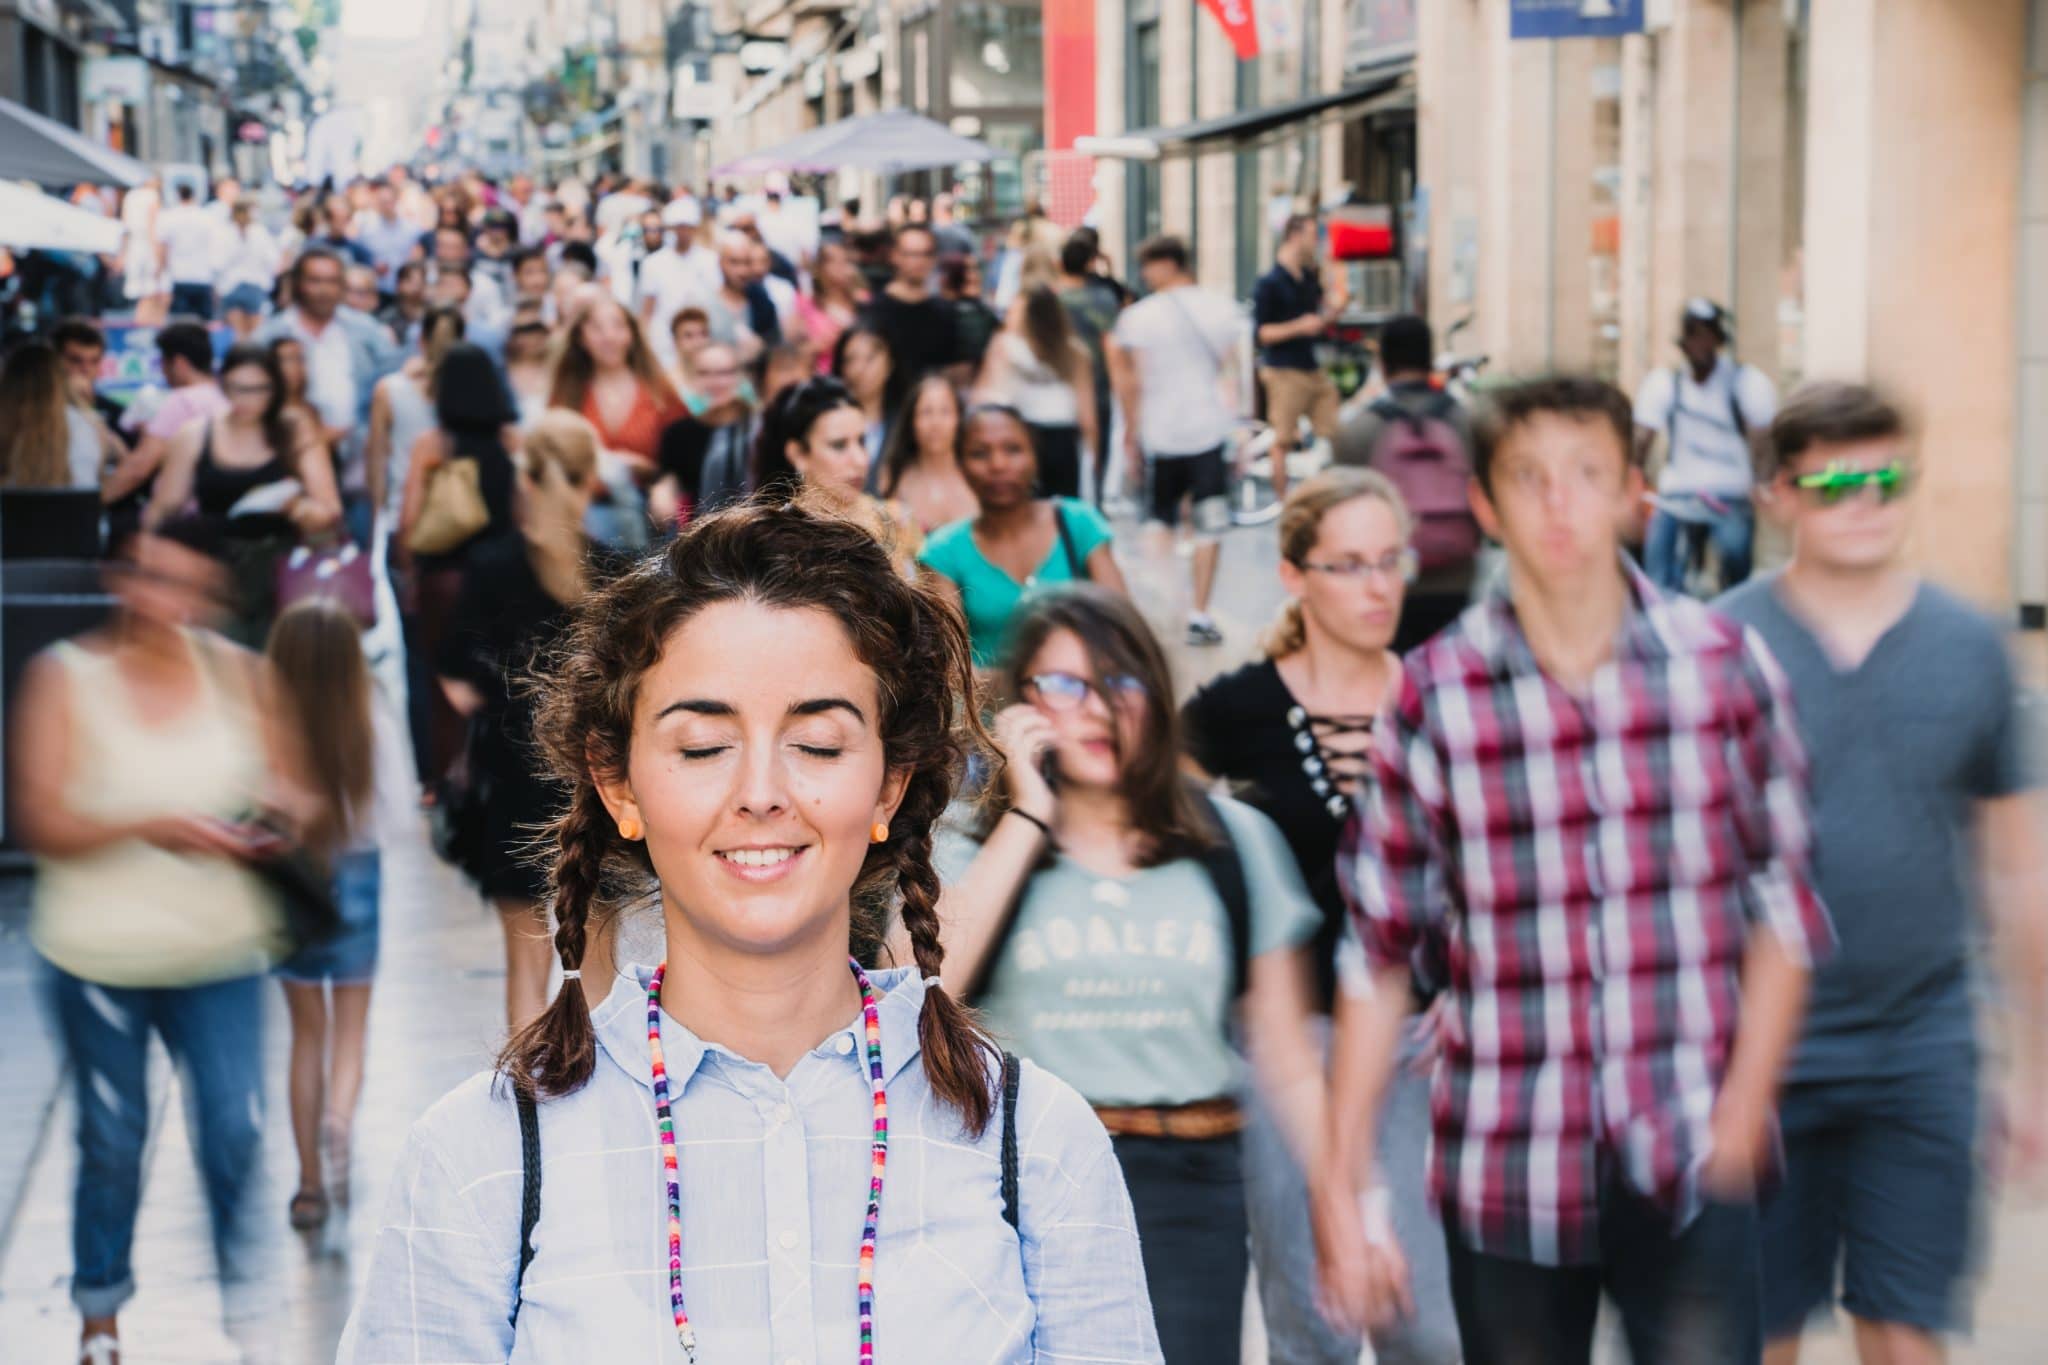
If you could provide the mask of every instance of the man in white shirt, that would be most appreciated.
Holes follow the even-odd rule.
[[[1749,577],[1754,534],[1752,433],[1765,432],[1776,415],[1777,395],[1771,380],[1755,367],[1740,364],[1726,354],[1729,315],[1713,301],[1696,297],[1684,306],[1678,343],[1685,362],[1677,368],[1653,371],[1641,382],[1633,406],[1638,460],[1646,460],[1657,437],[1666,438],[1665,460],[1645,541],[1644,568],[1651,580],[1668,593],[1684,590],[1691,528],[1702,528],[1712,539],[1720,559],[1722,588],[1732,588]]]
[[[196,204],[194,187],[185,183],[177,188],[178,204],[163,213],[157,221],[156,234],[160,264],[171,285],[170,313],[210,322],[215,312],[215,278],[225,251],[221,221]]]
[[[651,342],[664,365],[676,361],[672,331],[674,317],[687,306],[705,308],[722,286],[718,254],[697,240],[702,214],[694,199],[682,198],[673,201],[662,211],[661,222],[667,234],[667,243],[640,263],[637,287],[639,312]]]
[[[380,290],[387,296],[395,291],[396,271],[419,254],[419,228],[400,212],[398,187],[386,179],[373,185],[373,208],[355,221],[355,239],[367,250],[378,273]]]
[[[1139,486],[1150,466],[1150,520],[1172,530],[1180,524],[1183,502],[1191,502],[1196,539],[1193,561],[1193,596],[1186,637],[1191,645],[1220,645],[1223,637],[1208,610],[1220,556],[1219,534],[1230,524],[1228,455],[1239,421],[1236,404],[1224,395],[1236,392],[1246,323],[1235,300],[1197,286],[1190,272],[1188,249],[1181,239],[1167,235],[1144,243],[1137,256],[1148,296],[1122,313],[1104,349],[1126,421],[1126,454],[1132,486]]]
[[[316,244],[300,256],[293,269],[293,306],[275,313],[257,332],[254,340],[266,345],[284,335],[300,341],[308,372],[308,399],[318,412],[336,458],[337,472],[351,533],[359,544],[369,544],[369,509],[360,436],[366,425],[370,395],[377,380],[398,365],[397,347],[375,319],[342,305],[345,266],[338,252]]]

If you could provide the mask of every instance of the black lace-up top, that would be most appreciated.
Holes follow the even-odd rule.
[[[1326,1010],[1334,993],[1334,951],[1344,916],[1335,870],[1337,846],[1359,784],[1369,779],[1372,716],[1368,714],[1323,716],[1310,713],[1295,700],[1271,660],[1261,660],[1217,677],[1196,691],[1182,710],[1188,752],[1204,770],[1231,783],[1236,795],[1274,820],[1292,848],[1308,888],[1324,916],[1313,946],[1319,1002]]]

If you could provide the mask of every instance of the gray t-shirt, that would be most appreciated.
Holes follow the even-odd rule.
[[[1201,863],[1186,858],[1116,878],[1101,877],[1062,855],[1030,878],[1002,956],[989,973],[978,1009],[1003,1046],[1039,1064],[1099,1105],[1180,1105],[1236,1093],[1242,1068],[1228,1038],[1232,967],[1228,915]],[[1303,944],[1321,921],[1280,831],[1266,816],[1234,799],[1214,798],[1243,867],[1251,920],[1249,949],[1252,955]],[[971,864],[979,846],[957,831],[942,829],[934,850],[941,881],[953,884]]]
[[[1970,985],[1975,883],[1972,837],[1977,802],[2018,792],[2033,783],[2013,673],[1997,628],[1960,599],[1928,584],[1858,668],[1840,672],[1810,629],[1786,608],[1773,575],[1754,580],[1721,598],[1717,608],[1760,633],[1787,676],[1809,758],[1817,888],[1839,935],[1838,951],[1816,973],[1802,1040],[1789,1075],[1793,1080],[1826,1080],[1900,1073],[1948,1065],[1975,1040]]]

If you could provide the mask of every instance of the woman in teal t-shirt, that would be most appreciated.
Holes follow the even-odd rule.
[[[1129,601],[1086,587],[1041,596],[1020,612],[1002,679],[1002,695],[1019,699],[993,725],[1006,764],[979,843],[949,835],[935,852],[948,950],[940,973],[948,991],[974,997],[985,1023],[1004,1045],[1064,1079],[1093,1104],[1108,1130],[1135,1208],[1142,1255],[1168,1365],[1237,1365],[1248,1262],[1239,1098],[1247,1071],[1232,1041],[1240,1020],[1255,1079],[1300,1161],[1312,1150],[1322,1123],[1321,1061],[1310,1036],[1305,946],[1321,921],[1284,839],[1268,817],[1227,797],[1206,800],[1182,770],[1170,672],[1155,636]]]
[[[1093,507],[1074,499],[1036,497],[1037,463],[1031,432],[1019,413],[1004,405],[982,404],[968,411],[959,466],[980,507],[979,515],[933,531],[918,560],[953,585],[966,615],[975,667],[988,669],[1000,659],[1012,619],[1033,591],[1056,584],[1091,582],[1123,596],[1128,591],[1112,550],[1113,530]]]

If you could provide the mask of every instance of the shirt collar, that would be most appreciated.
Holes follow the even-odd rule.
[[[1627,609],[1616,652],[1617,659],[1647,661],[1685,652],[1683,641],[1672,623],[1672,604],[1624,552],[1618,556],[1628,590]],[[1482,615],[1483,635],[1475,642],[1497,667],[1504,666],[1508,672],[1534,674],[1542,671],[1521,628],[1513,605],[1508,574],[1502,574],[1489,592],[1486,612]]]
[[[630,1076],[652,1091],[652,1073],[647,1039],[646,996],[654,967],[635,964],[621,968],[611,992],[592,1014],[592,1026],[599,1047]],[[882,997],[878,1009],[885,1084],[920,1057],[919,1022],[928,984],[913,967],[870,970],[870,979]],[[664,1012],[662,1019],[663,1059],[676,1092],[714,1054],[747,1064],[721,1045],[704,1041]],[[866,1075],[865,1029],[859,1012],[810,1051],[809,1056],[856,1066]],[[851,1038],[852,1046],[841,1052],[838,1041],[843,1035]]]

